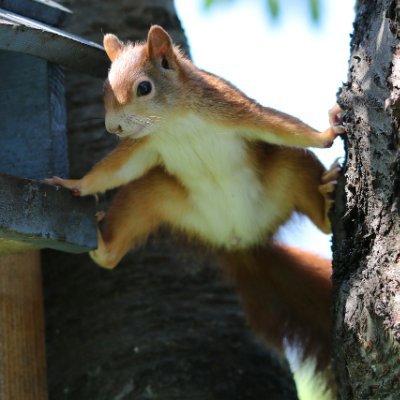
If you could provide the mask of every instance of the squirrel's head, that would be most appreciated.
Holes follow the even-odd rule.
[[[130,136],[136,138],[142,137],[153,132],[158,122],[175,111],[182,96],[183,84],[181,73],[180,62],[183,58],[166,31],[159,26],[155,25],[149,31],[147,41],[143,43],[123,43],[114,34],[106,34],[104,38],[104,48],[112,63],[104,88],[105,118],[106,129],[110,132],[123,137]]]

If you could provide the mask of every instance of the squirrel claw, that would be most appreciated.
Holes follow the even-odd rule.
[[[55,186],[60,186],[70,190],[73,196],[75,196],[79,197],[82,195],[80,187],[78,185],[78,180],[70,179],[65,179],[55,176],[53,176],[53,177],[44,181],[46,183]]]
[[[51,177],[53,178],[44,179],[43,182],[50,185],[58,185],[60,180],[61,180],[63,179],[56,176]]]
[[[98,223],[102,221],[104,218],[106,214],[105,211],[98,211],[95,215],[96,219]]]
[[[344,113],[341,107],[336,103],[328,112],[329,116],[329,122],[332,129],[335,133],[339,135],[345,133],[345,128],[343,118]]]
[[[340,135],[345,133],[346,131],[344,125],[336,124],[332,126],[333,131],[337,134]]]
[[[342,168],[339,161],[341,157],[337,157],[334,161],[328,170],[323,173],[322,178],[322,182],[323,184],[335,181],[337,180],[339,176],[342,169]]]
[[[321,180],[321,185],[319,186],[319,190],[326,200],[332,200],[336,188],[337,182],[337,178],[338,180],[342,168],[339,162],[339,158],[336,158],[329,169],[322,175]]]
[[[81,195],[81,193],[79,189],[75,188],[71,188],[70,190],[73,196],[80,197]]]

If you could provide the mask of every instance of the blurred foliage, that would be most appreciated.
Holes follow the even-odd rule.
[[[308,3],[311,17],[314,22],[318,22],[320,18],[321,4],[321,0],[302,0]],[[278,18],[280,14],[280,3],[286,0],[264,0],[269,12],[274,19]],[[218,3],[228,3],[234,0],[204,0],[204,8],[209,9],[214,5]],[[300,1],[298,0],[291,0],[294,1]],[[247,1],[243,0],[241,1]]]
[[[279,8],[279,0],[268,0],[268,7],[271,14],[274,18],[278,17],[280,9]]]

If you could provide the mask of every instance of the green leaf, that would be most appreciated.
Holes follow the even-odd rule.
[[[321,4],[320,0],[309,0],[310,4],[310,8],[312,20],[315,22],[318,22],[320,18],[320,8]]]
[[[222,2],[228,3],[233,1],[231,0],[204,0],[203,5],[205,9],[209,9],[213,6],[219,3],[224,3]]]
[[[268,0],[268,7],[271,14],[273,18],[276,18],[279,14],[280,10],[279,5],[279,0]]]

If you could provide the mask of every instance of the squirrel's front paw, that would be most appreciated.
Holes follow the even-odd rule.
[[[330,167],[327,171],[325,171],[321,178],[321,184],[319,187],[320,192],[323,196],[325,200],[329,209],[333,202],[333,198],[334,194],[336,188],[337,180],[341,172],[342,168],[339,162],[339,158],[337,158]]]
[[[334,132],[338,135],[345,133],[345,127],[343,123],[343,111],[340,106],[336,103],[328,112],[329,116],[329,122],[331,127]]]
[[[70,190],[73,195],[76,196],[80,196],[84,195],[82,193],[81,182],[80,180],[72,179],[65,179],[55,176],[53,178],[47,179],[46,178],[45,182],[51,185],[56,185],[64,187]]]
[[[345,127],[343,123],[343,111],[337,103],[329,110],[329,119],[330,127],[326,130],[320,134],[320,139],[319,147],[326,148],[331,147],[331,146],[336,138],[338,136],[345,133]]]

